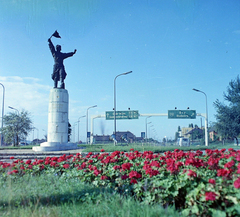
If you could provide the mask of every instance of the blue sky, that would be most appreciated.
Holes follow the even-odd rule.
[[[236,0],[129,0],[70,0],[0,0],[0,81],[5,87],[5,114],[12,111],[7,106],[12,106],[20,111],[24,109],[30,111],[35,127],[39,130],[29,135],[29,140],[38,135],[41,139],[47,130],[47,119],[49,90],[54,87],[51,78],[53,59],[49,50],[47,40],[56,29],[61,34],[61,39],[53,38],[53,43],[62,45],[62,52],[70,52],[77,48],[77,54],[64,61],[67,74],[65,81],[70,100],[69,109],[69,121],[74,126],[80,116],[86,115],[87,108],[96,104],[97,107],[89,110],[89,130],[91,116],[105,114],[105,111],[111,111],[113,107],[113,84],[115,76],[124,72],[133,71],[130,75],[117,77],[117,110],[138,110],[140,114],[148,114],[165,113],[173,108],[184,109],[189,107],[199,113],[205,113],[205,96],[192,90],[194,88],[204,91],[208,97],[208,104],[209,122],[215,122],[213,102],[217,99],[223,102],[223,93],[231,80],[236,78],[240,70],[240,1]],[[147,122],[151,122],[150,135],[160,140],[164,137],[173,138],[178,127],[186,127],[191,123],[201,125],[201,117],[191,120],[173,120],[166,117],[150,117]],[[141,117],[137,120],[117,120],[117,131],[131,131],[138,137],[145,129],[145,118]],[[99,118],[94,120],[94,134],[112,134],[114,125],[112,121]],[[85,141],[86,135],[86,119],[82,118],[80,124],[80,139]],[[75,126],[75,136],[77,137],[77,126]]]

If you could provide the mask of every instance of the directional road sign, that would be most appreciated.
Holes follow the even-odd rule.
[[[139,117],[139,115],[138,110],[129,110],[127,111],[116,111],[116,119],[138,119]],[[114,111],[106,111],[106,120],[114,120]]]
[[[196,119],[196,110],[168,110],[168,119]]]

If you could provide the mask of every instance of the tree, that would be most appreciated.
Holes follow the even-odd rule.
[[[231,80],[228,87],[227,88],[227,92],[223,94],[224,99],[229,103],[226,105],[222,103],[217,99],[214,103],[217,113],[215,116],[217,121],[216,124],[217,131],[225,138],[236,138],[237,144],[238,146],[238,142],[237,137],[239,136],[240,132],[240,80],[238,75],[235,80]]]
[[[189,128],[193,128],[193,123],[191,123],[190,125],[189,123]]]
[[[30,117],[30,113],[27,111],[23,110],[20,114],[17,114],[12,112],[6,115],[4,115],[3,120],[4,126],[1,130],[2,133],[4,137],[4,141],[7,143],[11,143],[15,146],[17,146],[21,140],[25,139],[30,131],[33,129],[32,125],[32,121]]]

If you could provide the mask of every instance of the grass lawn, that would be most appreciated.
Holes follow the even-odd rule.
[[[159,205],[152,206],[135,201],[131,198],[124,198],[118,194],[113,193],[108,189],[95,187],[82,183],[77,179],[64,179],[60,177],[46,174],[33,177],[29,175],[26,175],[22,177],[7,177],[1,174],[0,181],[1,186],[0,191],[0,216],[19,217],[33,217],[48,216],[52,217],[81,216],[100,216],[98,217],[120,216],[124,217],[131,216],[137,216],[141,217],[148,216],[159,216],[164,217],[179,216],[179,214],[171,207],[164,209]]]
[[[208,147],[204,146],[205,145],[195,146],[195,145],[188,147],[181,147],[174,145],[169,144],[166,146],[162,146],[154,144],[148,143],[132,143],[128,145],[124,144],[119,144],[115,146],[111,143],[109,144],[92,144],[94,145],[79,144],[78,146],[83,148],[82,152],[100,152],[102,148],[103,149],[107,152],[112,152],[117,150],[120,151],[129,152],[131,148],[132,149],[137,150],[141,152],[148,151],[152,151],[156,153],[159,153],[169,151],[173,151],[176,149],[185,150],[183,151],[195,150],[216,149],[223,149],[223,148],[227,149],[229,148],[240,149],[240,146],[234,146],[233,143],[227,143],[223,146],[222,143],[210,143]],[[35,146],[22,146],[18,147],[8,146],[4,146],[0,148],[1,149],[33,149],[31,148]]]

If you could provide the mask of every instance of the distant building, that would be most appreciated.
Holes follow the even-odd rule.
[[[191,135],[187,133],[189,132],[194,128],[188,127],[182,127],[181,130],[181,136],[189,138],[190,136]]]
[[[112,136],[108,135],[96,135],[94,136],[93,137],[93,141],[96,143],[107,143],[111,141],[110,137]]]
[[[138,137],[137,137],[132,133],[129,131],[118,132],[120,131],[116,132],[116,140],[119,142],[125,142],[123,141],[130,143],[137,141],[140,141],[144,138]],[[94,138],[93,139],[94,143],[105,143],[112,142],[111,135],[96,135],[92,137]]]
[[[197,127],[195,128],[190,128],[192,129],[185,134],[185,135],[189,137],[194,133],[196,133],[198,135],[203,135],[203,130]]]
[[[210,140],[214,141],[216,137],[220,137],[218,139],[220,142],[222,139],[221,138],[215,130],[210,130],[209,132],[209,136]]]

